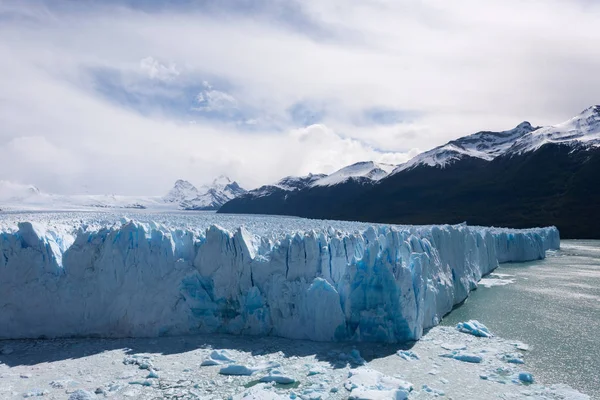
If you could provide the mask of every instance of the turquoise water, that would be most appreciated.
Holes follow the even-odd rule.
[[[485,324],[496,334],[504,338],[518,340],[530,345],[531,349],[526,355],[524,367],[543,383],[565,383],[596,399],[600,399],[600,241],[566,240],[561,242],[561,251],[549,252],[546,260],[522,264],[503,264],[494,273],[512,275],[501,279],[510,279],[515,281],[505,286],[481,287],[475,291],[464,304],[450,313],[443,321],[442,325],[452,325],[468,319],[476,319]]]

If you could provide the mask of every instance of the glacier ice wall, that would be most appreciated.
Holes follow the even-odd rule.
[[[202,232],[127,221],[114,226],[79,226],[70,230],[52,228],[47,225],[24,222],[0,232],[0,338],[25,338],[79,336],[132,337],[221,332],[236,334],[267,335],[322,341],[344,340],[394,342],[419,339],[425,329],[435,325],[456,304],[464,300],[482,276],[496,268],[499,262],[520,262],[544,258],[546,249],[559,247],[559,231],[553,227],[520,231],[466,226],[396,227],[376,226],[352,232],[336,230],[332,228],[266,236],[256,235],[243,227],[231,232],[214,225]]]

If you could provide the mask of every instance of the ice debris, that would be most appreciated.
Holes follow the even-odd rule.
[[[123,363],[123,364],[128,365],[136,365],[141,369],[147,370],[156,369],[154,366],[152,361],[150,357],[148,356],[132,355],[134,356],[128,356],[124,358]]]
[[[255,370],[246,366],[238,364],[232,364],[221,368],[219,371],[220,374],[225,375],[234,375],[249,376],[256,372]]]
[[[399,379],[387,376],[379,372],[366,367],[361,367],[350,371],[348,379],[344,386],[346,390],[350,392],[349,399],[397,399],[402,400],[407,399],[409,394],[413,387],[410,383]]]
[[[256,372],[280,367],[280,364],[276,362],[268,362],[264,363],[258,364],[256,366],[250,367],[240,364],[230,364],[221,368],[219,371],[219,374],[226,375],[234,375],[249,376]]]
[[[532,374],[528,372],[520,372],[518,376],[519,381],[520,381],[524,383],[528,383],[530,384],[534,382],[534,379]]]
[[[521,342],[512,342],[514,343],[510,343],[518,350],[525,351],[529,351],[530,348],[529,345]]]
[[[473,335],[479,337],[487,337],[485,338],[493,337],[493,335],[488,329],[485,325],[476,320],[470,320],[467,322],[462,322],[458,323],[456,328],[461,332]]]
[[[282,371],[276,369],[272,369],[267,375],[260,378],[260,382],[267,382],[265,383],[273,382],[281,384],[291,384],[296,382],[296,379],[283,373]]]
[[[212,366],[217,365],[230,364],[235,363],[235,360],[231,358],[231,354],[226,350],[213,350],[210,354],[207,359],[204,360],[201,364],[201,366]]]
[[[407,361],[410,361],[419,360],[419,357],[415,352],[407,350],[399,350],[397,353],[398,356]]]
[[[97,399],[97,396],[93,393],[86,390],[80,389],[74,392],[69,396],[68,400],[93,400]]]
[[[45,395],[49,393],[47,390],[37,389],[33,389],[28,392],[24,393],[23,396],[24,398],[39,397],[45,396]]]
[[[437,397],[438,396],[444,396],[445,394],[446,393],[442,390],[435,389],[431,387],[426,384],[423,384],[422,389],[424,391]]]
[[[471,363],[480,363],[484,359],[480,356],[472,353],[468,353],[456,352],[457,351],[445,354],[441,354],[440,357],[449,358],[451,358],[459,361]]]

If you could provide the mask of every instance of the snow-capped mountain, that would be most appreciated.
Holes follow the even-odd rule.
[[[540,128],[518,138],[506,152],[508,154],[521,154],[527,152],[535,151],[545,144],[552,143],[573,146],[596,147],[600,147],[600,105],[596,105],[588,108],[578,115],[567,121],[556,125]]]
[[[215,179],[211,185],[204,185],[199,189],[189,182],[184,180],[180,180],[176,181],[174,186],[163,199],[168,203],[177,204],[179,209],[190,210],[216,210],[228,201],[246,192],[247,191],[239,186],[237,182],[232,181],[227,177],[222,175]]]
[[[458,223],[466,221],[470,224],[521,227],[557,225],[566,238],[600,238],[596,224],[600,217],[600,181],[598,177],[600,169],[600,106],[592,106],[568,121],[548,127],[535,127],[526,121],[509,130],[500,132],[483,131],[457,139],[418,155],[408,162],[397,167],[390,173],[374,163],[357,163],[296,190],[252,191],[223,205],[219,212],[293,215],[312,218],[411,224]]]
[[[0,180],[0,201],[5,202],[16,202],[23,201],[29,198],[39,196],[41,191],[36,187],[32,185],[28,185],[16,184],[12,182]]]
[[[497,132],[484,131],[454,140],[433,149],[420,154],[416,156],[407,162],[397,167],[393,172],[394,173],[414,168],[418,166],[438,166],[443,168],[453,163],[466,157],[470,157],[477,158],[489,161],[502,154],[508,150],[515,142],[538,128],[533,127],[530,123],[525,121],[513,129],[507,131]]]
[[[513,129],[500,132],[480,132],[454,140],[418,155],[412,159],[396,168],[395,173],[421,166],[439,167],[443,168],[459,160],[469,157],[490,161],[499,156],[521,154],[537,150],[545,144],[552,143],[573,146],[581,146],[596,147],[600,146],[600,106],[596,105],[588,108],[570,120],[556,125],[545,127],[533,127],[530,123],[525,121]]]
[[[305,176],[288,176],[271,185],[266,185],[247,192],[246,196],[253,197],[261,197],[270,195],[277,192],[289,192],[298,191],[314,187],[334,186],[352,179],[370,183],[374,183],[383,178],[396,168],[396,165],[381,163],[370,161],[356,163],[345,167],[329,175],[325,174],[309,174]]]
[[[197,198],[201,194],[198,190],[194,185],[187,181],[181,179],[176,181],[172,189],[163,198],[165,202],[170,203],[175,203],[179,204],[183,202],[191,201]]]
[[[310,186],[329,186],[338,184],[352,178],[367,178],[373,181],[377,181],[385,177],[396,168],[396,165],[372,162],[374,161],[365,161],[356,163],[343,168],[329,175],[315,181]]]

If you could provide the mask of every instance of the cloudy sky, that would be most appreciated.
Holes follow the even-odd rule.
[[[600,28],[600,5],[594,0],[394,0],[103,0],[0,0],[0,180],[36,185],[45,191],[59,193],[164,194],[178,177],[201,185],[224,173],[250,188],[274,181],[283,176],[332,171],[356,161],[369,160],[399,163],[418,153],[455,138],[481,130],[507,130],[527,119],[535,125],[558,124],[600,100]]]

